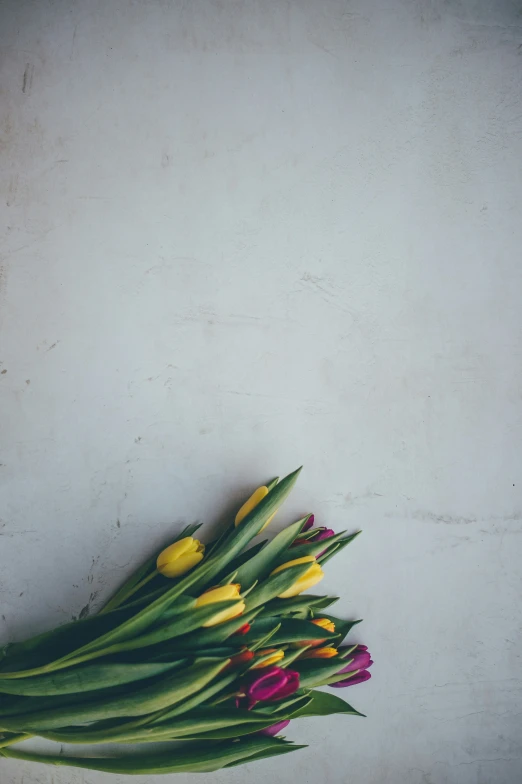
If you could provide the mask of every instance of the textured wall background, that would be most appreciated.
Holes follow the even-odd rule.
[[[372,682],[347,694],[368,719],[304,720],[288,733],[311,748],[280,760],[190,781],[250,782],[346,784],[517,784],[522,778],[521,559],[522,553],[521,394],[522,6],[513,0],[202,1],[60,0],[39,3],[3,0],[0,4],[2,197],[0,569],[2,643],[91,611],[123,575],[182,521],[217,520],[261,480],[306,463],[302,481],[278,522],[312,509],[331,528],[364,528],[364,536],[329,570],[325,588],[342,593],[342,614],[366,619],[355,638],[370,645],[376,661]],[[1,784],[99,784],[110,780],[101,774],[0,762]]]

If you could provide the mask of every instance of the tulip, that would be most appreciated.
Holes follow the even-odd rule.
[[[229,663],[224,667],[223,672],[233,669],[243,664],[250,662],[254,657],[254,653],[246,648],[239,653],[234,655],[230,659]]]
[[[253,665],[251,669],[261,669],[270,666],[272,666],[283,659],[285,654],[283,650],[279,649],[268,649],[260,652],[259,653],[260,656],[265,656],[271,654],[268,658],[260,662]]]
[[[316,532],[310,536],[306,538],[298,538],[293,542],[292,546],[297,546],[307,544],[324,540],[330,538],[335,535],[335,531],[331,529],[324,527],[316,528]],[[303,528],[303,531],[308,529]],[[317,557],[323,554],[321,553]]]
[[[237,527],[243,520],[261,501],[270,492],[266,486],[261,486],[255,491],[239,510],[235,519],[235,527]],[[265,523],[259,532],[260,533],[269,525],[276,513],[275,511]]]
[[[271,667],[263,671],[263,673],[249,684],[246,694],[248,698],[248,706],[250,710],[258,701],[278,701],[290,696],[299,688],[299,673],[294,671],[277,667]]]
[[[251,629],[251,625],[248,623],[246,623],[238,629],[234,634],[233,636],[240,635],[244,635],[248,633]]]
[[[335,626],[334,622],[329,619],[325,618],[318,618],[311,621],[313,624],[318,626],[330,632],[335,632]]]
[[[341,688],[356,685],[363,682],[368,681],[371,677],[371,673],[367,670],[360,670],[357,674],[335,683],[329,684],[332,687],[337,688]]]
[[[331,632],[335,632],[335,624],[327,618],[317,618],[319,619],[314,619],[310,622],[318,626]],[[310,640],[295,642],[292,647],[296,648],[303,647],[314,646],[319,646],[323,644],[327,640],[323,639],[313,639],[315,640]]]
[[[310,650],[303,653],[300,658],[302,659],[315,658],[332,658],[338,655],[337,649],[333,647],[321,647]]]
[[[229,584],[213,588],[207,590],[196,600],[195,607],[199,607],[218,602],[237,599],[237,603],[227,609],[217,613],[209,620],[203,624],[204,628],[216,625],[232,619],[242,614],[245,609],[245,602],[241,599],[240,592],[240,584]]]
[[[366,646],[362,645],[358,645],[351,653],[351,658],[343,668],[339,670],[338,674],[348,676],[343,679],[330,685],[336,688],[341,688],[357,684],[365,681],[371,679],[371,674],[367,669],[372,666],[373,662]]]
[[[259,731],[258,735],[259,734],[267,736],[272,737],[278,734],[285,728],[290,724],[290,720],[284,720],[271,725],[271,726]]]
[[[205,546],[200,541],[191,537],[185,537],[168,547],[161,552],[157,559],[157,571],[166,577],[173,578],[181,576],[189,571],[197,565],[204,558]]]
[[[324,577],[324,573],[320,566],[316,561],[314,556],[305,556],[284,563],[272,571],[271,576],[283,570],[298,564],[311,563],[310,568],[295,581],[296,582],[277,597],[279,598],[291,598],[314,586]]]

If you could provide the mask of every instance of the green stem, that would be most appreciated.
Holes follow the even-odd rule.
[[[150,574],[139,582],[129,591],[125,595],[118,597],[118,601],[109,601],[108,603],[99,614],[104,614],[117,608],[128,601],[128,599],[141,589],[145,585],[159,574],[158,570],[154,569]]]

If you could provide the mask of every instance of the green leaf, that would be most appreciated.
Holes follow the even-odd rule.
[[[303,575],[308,571],[311,565],[310,563],[302,563],[287,568],[269,577],[262,583],[255,588],[247,597],[246,604],[248,610],[258,607],[275,598],[289,588]]]
[[[239,526],[233,528],[214,549],[207,563],[206,571],[201,573],[200,579],[195,583],[194,590],[200,590],[207,586],[214,577],[223,571],[224,567],[232,561],[261,530],[271,515],[275,513],[289,494],[295,483],[301,470],[300,468],[282,479],[244,519]]]
[[[360,530],[354,534],[347,537],[327,547],[324,554],[317,558],[318,563],[321,565],[325,564],[331,558],[335,555],[339,553],[342,549],[352,542],[361,532]],[[323,541],[327,542],[330,540],[325,540]]]
[[[146,775],[181,772],[213,772],[227,765],[238,764],[264,752],[270,751],[277,754],[275,750],[285,745],[285,741],[275,738],[247,736],[239,741],[233,741],[225,743],[187,743],[180,749],[178,744],[172,744],[172,748],[164,752],[154,752],[146,754],[122,754],[116,757],[81,757],[65,755],[51,755],[27,752],[20,749],[2,749],[0,754],[5,757],[38,762],[60,766],[70,766],[112,773]]]
[[[105,648],[101,648],[86,654],[82,659],[104,656],[159,644],[175,637],[180,637],[200,628],[218,613],[232,608],[237,604],[237,600],[229,600],[191,609],[187,612],[176,616],[170,621],[145,634]]]
[[[29,678],[6,680],[0,680],[0,692],[18,695],[41,696],[59,695],[86,692],[126,684],[150,678],[179,666],[182,662],[169,662],[167,663],[147,663],[125,664],[108,663],[79,666],[47,675],[36,676]]]
[[[236,579],[242,586],[247,587],[257,580],[261,580],[267,576],[278,564],[284,562],[285,559],[281,560],[281,555],[286,552],[299,533],[308,518],[309,517],[305,517],[281,531],[256,555],[244,563],[238,570]]]
[[[156,569],[156,565],[158,554],[167,546],[176,542],[185,537],[191,536],[201,527],[200,524],[190,524],[174,538],[170,538],[168,543],[159,549],[136,570],[113,595],[104,606],[100,614],[108,612],[123,604],[139,583]]]
[[[272,636],[271,644],[278,645],[293,642],[298,642],[312,640],[321,640],[332,641],[338,639],[338,634],[330,632],[306,620],[292,619],[281,619],[281,624],[280,629]]]
[[[278,616],[287,615],[311,608],[317,609],[327,607],[339,600],[338,597],[332,597],[307,594],[304,594],[286,599],[274,599],[267,603],[261,616]]]
[[[249,649],[254,652],[266,646],[280,627],[280,623],[277,623],[277,625],[273,626],[268,632],[254,642],[245,642],[244,637],[247,635],[243,635],[243,642],[248,645]]]
[[[345,665],[344,659],[338,657],[327,659],[309,659],[297,661],[292,665],[292,669],[298,671],[300,676],[300,688],[310,689],[316,686],[327,677],[336,673]]]
[[[334,623],[335,627],[335,634],[339,635],[339,639],[336,643],[336,648],[341,643],[354,626],[360,623],[362,619],[354,620],[355,621],[341,619],[329,614],[322,612],[317,614],[318,617],[326,618]]]
[[[70,705],[53,710],[36,711],[19,716],[1,719],[2,728],[8,731],[21,731],[46,730],[112,718],[140,716],[157,711],[181,701],[201,689],[220,673],[227,662],[201,659],[188,668],[184,668],[182,672],[165,678],[151,686],[134,690],[129,694],[111,699],[103,698],[76,706]]]
[[[274,723],[272,716],[258,715],[254,712],[233,708],[210,708],[205,705],[205,708],[186,713],[180,717],[133,728],[128,724],[106,733],[100,732],[94,733],[88,730],[44,732],[40,735],[47,739],[62,743],[136,743],[159,742],[167,740],[188,740],[201,739],[210,740],[236,737],[258,731]]]
[[[233,574],[237,573],[242,565],[260,552],[267,543],[266,539],[253,545],[245,551],[241,553],[227,565],[221,573],[218,573],[214,579],[216,584],[220,583],[224,578],[225,571],[229,574]],[[241,584],[240,580],[236,581]]]
[[[196,707],[202,703],[219,694],[233,683],[237,678],[237,672],[230,672],[218,678],[217,678],[204,688],[192,696],[171,708],[169,708],[162,712],[160,716],[156,716],[151,722],[153,724],[181,715]]]
[[[363,716],[350,705],[339,697],[328,692],[314,691],[309,692],[311,699],[307,705],[301,708],[294,714],[294,718],[317,716],[325,716],[335,714],[343,714]]]
[[[309,650],[313,646],[302,646],[304,647],[297,648],[293,650],[290,649],[286,649],[284,659],[278,664],[282,668],[286,668],[293,664],[293,662],[301,656],[305,651]]]
[[[0,673],[1,679],[20,677],[19,672],[21,666],[51,662],[57,658],[57,654],[64,656],[79,647],[95,639],[117,627],[130,618],[134,616],[136,610],[131,608],[122,608],[101,616],[94,616],[72,622],[38,635],[23,642],[11,644],[8,653],[2,662]]]
[[[219,643],[223,642],[229,638],[242,626],[255,618],[259,610],[257,609],[246,613],[231,620],[214,626],[209,628],[201,629],[176,640],[176,649],[179,651],[198,651],[208,647],[212,647]],[[238,636],[238,646],[243,645],[242,638]],[[217,604],[212,605],[216,608]]]
[[[237,762],[230,763],[224,766],[224,769],[258,761],[279,755],[288,753],[305,748],[309,747],[304,744],[299,745],[297,744],[292,744],[280,748],[276,748],[254,754]]]
[[[156,628],[147,634],[138,636],[134,638],[103,647],[91,649],[91,645],[81,656],[77,650],[74,660],[69,664],[68,660],[62,665],[67,668],[71,664],[78,664],[109,655],[114,655],[160,644],[175,637],[187,636],[190,632],[201,627],[217,613],[232,607],[236,604],[236,600],[216,603],[193,609],[180,615],[173,616],[173,620]],[[50,666],[51,671],[60,670],[59,666]],[[194,599],[190,604],[194,605]],[[101,639],[106,639],[106,635]]]
[[[256,706],[256,714],[261,715],[266,715],[272,717],[271,723],[281,720],[286,716],[293,716],[295,712],[306,705],[309,699],[308,693],[303,693],[303,690],[300,690],[287,699],[274,702],[261,703]]]
[[[345,532],[343,531],[327,539],[315,542],[311,542],[293,547],[282,553],[279,557],[274,565],[274,567],[287,561],[311,555],[316,556],[333,544],[338,542],[343,539]]]

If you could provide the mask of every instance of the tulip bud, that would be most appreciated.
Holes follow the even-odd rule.
[[[271,726],[259,731],[258,734],[267,736],[272,737],[277,735],[285,728],[290,724],[290,720],[284,720],[271,725]]]
[[[239,653],[231,657],[229,662],[222,671],[224,672],[233,669],[243,664],[250,662],[254,657],[254,653],[246,648]]]
[[[157,559],[157,569],[164,577],[173,578],[181,576],[189,571],[197,565],[204,558],[205,546],[200,541],[191,537],[185,537],[168,547],[161,552]]]
[[[305,556],[287,562],[279,566],[270,573],[273,575],[292,566],[307,563],[311,563],[310,568],[300,577],[296,581],[293,585],[278,596],[278,598],[291,598],[314,586],[324,577],[324,573],[320,566],[316,561],[314,556]]]
[[[284,699],[294,693],[299,687],[299,673],[294,671],[277,667],[271,667],[262,671],[262,674],[249,684],[247,691],[248,703],[249,709],[259,701],[276,701]]]
[[[366,681],[371,678],[371,673],[367,670],[360,670],[355,674],[340,681],[328,685],[334,688],[340,688],[352,686]]]
[[[335,536],[335,531],[331,529],[324,527],[318,527],[313,534],[305,538],[299,538],[295,539],[292,545],[293,547],[305,544],[315,543],[316,542],[325,540]],[[320,552],[316,557],[320,557],[325,551]]]
[[[253,665],[251,669],[261,669],[267,667],[272,666],[280,661],[284,658],[284,651],[280,649],[268,649],[259,652],[259,656],[266,656],[271,653],[270,657],[262,661]]]
[[[317,618],[319,619],[314,619],[310,622],[330,632],[335,633],[335,623],[326,618]],[[316,647],[324,644],[326,640],[324,639],[314,639],[303,641],[295,642],[292,647],[296,648],[312,646]]]
[[[270,492],[266,486],[261,486],[255,491],[239,510],[235,519],[235,527],[237,527],[243,520],[263,499]],[[268,519],[259,533],[267,527],[277,512],[274,512]]]
[[[209,620],[203,624],[204,628],[216,625],[232,619],[242,614],[245,609],[245,603],[240,596],[240,584],[229,584],[227,585],[215,587],[207,590],[196,600],[195,607],[199,607],[214,603],[236,599],[238,600],[235,605],[218,613]]]
[[[328,658],[332,658],[338,655],[337,649],[333,647],[322,647],[309,650],[304,652],[299,659],[319,658],[323,659]]]
[[[371,678],[371,674],[367,669],[372,666],[373,662],[366,646],[362,645],[357,645],[350,655],[352,657],[337,673],[346,676],[340,680],[330,685],[335,688],[341,688],[357,684],[365,681]],[[341,653],[344,651],[341,649]]]
[[[234,634],[233,636],[240,635],[244,635],[248,633],[251,629],[251,625],[248,623],[246,623],[238,629]]]

